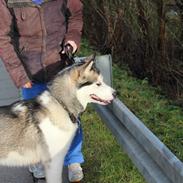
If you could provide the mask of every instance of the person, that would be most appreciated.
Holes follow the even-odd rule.
[[[79,49],[83,25],[82,12],[83,6],[80,0],[0,0],[0,57],[16,86],[21,89],[23,99],[27,100],[35,97],[45,90],[47,89],[47,82],[58,72],[65,67],[65,61],[61,55],[65,53],[64,47],[68,44],[74,54]],[[83,173],[80,164],[84,162],[83,155],[81,150],[82,146],[82,130],[78,129],[69,151],[66,156],[64,165],[68,166],[68,174],[70,182],[80,181],[83,177]],[[30,168],[30,171],[32,171],[35,177],[40,178],[44,176],[41,165],[39,164]]]

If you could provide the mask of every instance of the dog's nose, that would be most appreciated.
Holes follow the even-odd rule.
[[[115,99],[117,95],[117,91],[113,91],[113,93],[112,94]]]

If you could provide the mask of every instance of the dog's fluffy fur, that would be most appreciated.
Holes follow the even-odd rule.
[[[92,102],[106,105],[112,101],[113,99],[114,90],[105,84],[99,71],[96,69],[92,60],[86,59],[83,64],[76,64],[58,74],[49,86],[49,90],[44,92],[33,100],[27,101],[19,101],[9,106],[4,107],[0,107],[0,164],[10,166],[24,166],[41,162],[43,163],[46,173],[46,177],[47,183],[61,183],[62,179],[61,175],[64,158],[69,148],[78,127],[78,125],[72,118],[76,119],[80,113],[84,111],[88,103]]]

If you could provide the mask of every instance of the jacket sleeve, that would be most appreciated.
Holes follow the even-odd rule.
[[[10,32],[12,24],[12,16],[8,8],[7,8],[5,0],[0,0],[0,57],[2,61],[3,61],[7,71],[9,72],[10,76],[18,88],[23,86],[23,85],[29,81],[30,81],[24,68],[18,56],[12,43],[11,44],[11,39]]]
[[[68,0],[67,3],[67,7],[69,11],[70,16],[68,18],[67,32],[65,38],[65,42],[68,42],[66,41],[71,40],[75,42],[78,48],[80,47],[81,36],[82,32],[83,24],[83,5],[80,0]]]

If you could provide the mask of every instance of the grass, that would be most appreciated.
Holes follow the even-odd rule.
[[[181,108],[177,106],[173,105],[173,101],[168,100],[162,95],[160,95],[160,90],[149,85],[147,80],[139,80],[131,76],[129,72],[124,69],[120,69],[115,65],[113,68],[114,87],[118,90],[119,94],[119,98],[126,104],[135,115],[139,117],[145,124],[163,143],[167,145],[170,150],[174,153],[183,161],[183,112]]]
[[[146,125],[149,128],[183,161],[183,111],[178,107],[171,104],[171,102],[161,95],[159,90],[149,85],[147,80],[139,80],[131,76],[129,71],[126,68],[122,69],[115,65],[113,67],[113,80],[114,88],[118,90],[118,96]],[[100,119],[94,110],[90,106],[82,116],[84,135],[84,145],[83,150],[85,158],[85,162],[83,166],[85,174],[85,182],[90,183],[144,183],[145,181],[128,157],[119,146],[109,130]],[[88,49],[87,40],[82,42],[80,55],[85,56],[91,54],[91,50]]]
[[[84,169],[85,177],[85,182],[90,183],[141,183],[145,182],[140,174],[127,156],[122,150],[119,146],[107,127],[102,123],[99,117],[95,111],[90,106],[89,109],[84,113],[82,117],[84,134],[84,147],[83,147],[85,159]]]

